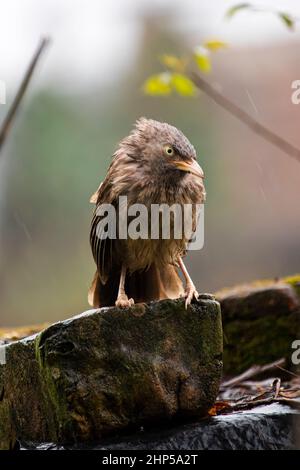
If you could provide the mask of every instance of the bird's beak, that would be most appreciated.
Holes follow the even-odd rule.
[[[174,162],[175,167],[180,170],[183,171],[191,173],[203,179],[204,177],[204,173],[202,169],[196,160],[191,160],[190,162],[182,161],[180,161]]]

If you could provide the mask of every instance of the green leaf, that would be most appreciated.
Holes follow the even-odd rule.
[[[194,58],[196,63],[198,67],[202,72],[209,73],[211,70],[211,65],[210,54],[209,50],[205,47],[201,46],[199,46],[195,48],[194,53]]]
[[[276,14],[290,30],[294,28],[295,20],[289,13],[283,12],[277,12],[273,10],[264,8],[260,8],[252,5],[248,3],[241,3],[232,7],[227,11],[225,16],[228,18],[232,18],[236,13],[244,9],[249,9],[254,12],[267,12]]]
[[[173,55],[170,55],[166,54],[162,56],[161,55],[160,59],[163,65],[164,65],[168,68],[175,71],[182,72],[185,70],[187,64],[187,60],[184,58],[179,58]]]
[[[193,96],[196,94],[197,90],[193,82],[186,75],[177,73],[173,73],[171,79],[171,83],[175,91],[179,94],[183,96]]]
[[[289,29],[293,29],[294,27],[294,19],[288,14],[283,12],[279,12],[278,15],[280,18]]]
[[[228,18],[232,18],[236,13],[244,9],[252,8],[252,5],[248,3],[240,3],[228,9],[225,16]]]
[[[228,44],[227,43],[217,39],[213,39],[205,41],[204,46],[206,48],[212,51],[216,51],[223,48],[227,48],[228,46]]]
[[[165,73],[162,73],[150,76],[146,81],[143,86],[143,89],[146,94],[153,95],[168,95],[170,94],[172,90],[171,83],[171,79],[172,75],[168,72],[163,72]]]

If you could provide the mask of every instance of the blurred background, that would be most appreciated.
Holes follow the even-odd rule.
[[[213,73],[207,78],[225,94],[263,123],[300,148],[300,107],[291,103],[291,82],[300,78],[300,22],[292,33],[273,15],[241,12],[230,21],[224,20],[225,11],[237,2],[228,0],[185,0],[142,1],[138,0],[43,0],[12,0],[1,3],[0,53],[1,57],[0,78],[7,83],[7,105],[0,105],[0,118],[3,119],[41,36],[49,35],[53,42],[40,62],[0,158],[0,326],[11,326],[59,320],[88,309],[87,291],[95,269],[89,246],[89,226],[93,208],[88,199],[104,177],[117,142],[129,132],[135,120],[141,116],[164,120],[182,129],[197,149],[199,162],[206,172],[207,201],[205,215],[205,244],[202,250],[189,253],[187,263],[198,290],[212,292],[220,288],[258,278],[282,276],[298,272],[300,265],[299,235],[300,231],[300,164],[261,139],[203,95],[196,98],[144,96],[141,90],[142,83],[149,75],[162,70],[158,58],[161,53],[184,53],[204,40],[216,37],[229,43],[231,47],[213,56]],[[264,0],[262,5],[282,9],[300,18],[300,5],[298,0],[274,1]]]

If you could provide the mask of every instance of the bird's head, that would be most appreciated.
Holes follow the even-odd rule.
[[[155,175],[173,179],[180,179],[190,174],[197,178],[203,179],[204,175],[203,171],[196,159],[196,151],[192,145],[182,132],[175,127],[168,124],[145,118],[140,118],[136,123],[135,127],[130,135],[121,142],[121,144],[128,156],[132,158],[143,171],[153,176]]]

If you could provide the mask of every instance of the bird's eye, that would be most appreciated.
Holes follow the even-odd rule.
[[[168,155],[173,155],[174,153],[174,149],[170,146],[166,146],[165,149],[165,153]]]

